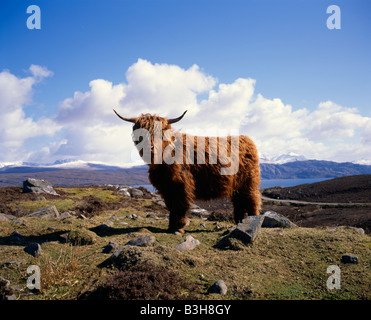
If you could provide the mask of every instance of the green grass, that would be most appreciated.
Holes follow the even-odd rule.
[[[191,218],[185,235],[175,235],[166,233],[168,222],[162,218],[156,219],[150,216],[141,208],[151,200],[144,200],[137,203],[136,207],[131,205],[115,211],[109,211],[85,220],[70,218],[61,220],[51,219],[21,218],[29,222],[25,225],[15,225],[10,222],[0,222],[0,239],[9,235],[15,230],[28,237],[30,241],[41,242],[42,252],[41,258],[34,258],[23,251],[24,245],[0,245],[0,275],[10,280],[11,284],[25,287],[27,277],[26,270],[28,265],[35,264],[40,266],[44,280],[42,291],[31,295],[24,295],[27,290],[15,294],[21,299],[74,299],[82,293],[93,289],[116,270],[108,268],[97,268],[109,255],[101,253],[103,247],[111,240],[123,245],[137,235],[145,233],[154,235],[156,239],[155,247],[135,249],[154,263],[176,272],[188,283],[192,285],[193,294],[197,294],[199,299],[220,299],[220,295],[207,293],[207,289],[217,280],[223,279],[229,289],[224,299],[371,299],[371,268],[370,264],[371,238],[367,235],[360,234],[357,229],[349,227],[323,228],[262,229],[254,243],[249,245],[240,244],[235,247],[240,250],[219,250],[214,245],[224,237],[224,232],[233,224],[224,222],[217,222],[223,229],[217,229],[214,222]],[[96,235],[94,243],[82,246],[76,246],[58,241],[59,233],[77,229],[88,230],[107,221],[113,221],[113,229],[109,232]],[[94,195],[105,201],[117,201],[111,191],[85,188],[62,189],[71,195],[71,199],[64,199],[58,206],[73,206],[85,196]],[[326,284],[329,275],[325,272],[330,265],[339,265],[341,272],[341,289],[328,290]],[[191,235],[202,243],[193,250],[180,252],[173,247],[185,240],[186,234]],[[340,262],[342,254],[353,254],[359,257],[359,264],[344,264]],[[18,266],[2,267],[3,262],[24,259],[23,263]],[[135,221],[124,217],[135,212],[141,218]],[[55,233],[56,237],[50,242],[44,242],[47,235]],[[21,204],[30,207],[36,204],[30,202]],[[206,230],[200,226],[203,221],[206,226]],[[188,288],[183,288],[186,293]]]

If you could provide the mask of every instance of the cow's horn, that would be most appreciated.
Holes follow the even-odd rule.
[[[118,114],[114,108],[113,110],[119,118],[123,119],[122,120],[130,122],[135,123],[136,119],[137,118],[130,118],[124,117]]]
[[[168,124],[170,124],[175,123],[181,120],[184,116],[187,111],[187,109],[180,117],[172,119],[168,119]]]

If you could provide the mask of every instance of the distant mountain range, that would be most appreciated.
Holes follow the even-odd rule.
[[[119,166],[94,162],[95,163],[78,160],[60,160],[51,164],[23,163],[0,163],[0,187],[15,185],[21,185],[26,178],[32,177],[49,180],[54,185],[68,186],[96,184],[122,184],[133,185],[148,184],[147,165],[127,165]],[[332,178],[351,175],[367,174],[371,174],[371,165],[364,165],[347,162],[341,163],[331,161],[307,160],[301,156],[293,154],[289,154],[269,159],[261,159],[260,165],[262,179],[292,179],[315,178]]]

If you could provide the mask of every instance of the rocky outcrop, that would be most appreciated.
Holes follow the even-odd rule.
[[[47,207],[34,212],[25,216],[25,217],[36,218],[59,218],[60,216],[59,212],[54,204],[51,206]]]
[[[23,182],[23,192],[26,193],[35,193],[39,194],[42,193],[54,195],[58,195],[56,191],[54,190],[52,185],[47,181],[46,180],[42,180],[31,178],[29,178],[24,181]]]

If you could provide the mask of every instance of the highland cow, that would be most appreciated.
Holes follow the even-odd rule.
[[[207,200],[228,197],[234,205],[233,215],[235,223],[239,223],[248,215],[259,215],[261,201],[259,189],[260,183],[260,172],[257,148],[251,139],[246,136],[210,137],[200,137],[182,133],[171,128],[171,124],[178,122],[183,118],[186,112],[178,118],[170,119],[148,114],[133,118],[127,118],[120,115],[114,110],[118,117],[125,121],[133,123],[133,140],[139,151],[140,155],[148,165],[149,180],[162,196],[166,205],[170,212],[168,231],[184,233],[184,228],[187,222],[186,214],[195,199]],[[160,134],[160,140],[155,138]],[[230,159],[229,165],[225,160]]]

